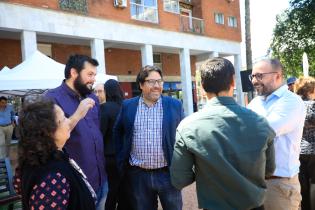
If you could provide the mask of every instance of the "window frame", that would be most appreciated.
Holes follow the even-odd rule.
[[[163,69],[162,66],[163,68],[162,61],[162,53],[153,53],[153,65],[159,67],[162,72],[163,70]],[[156,56],[160,56],[159,57],[160,62],[154,62],[157,60],[154,60],[155,55]]]
[[[155,3],[155,7],[153,6],[145,6],[145,1],[147,0],[140,0],[141,2],[141,4],[135,3],[131,0],[130,1],[130,11],[131,19],[141,21],[152,23],[159,23],[158,10],[158,0],[153,0]],[[156,20],[147,20],[149,19],[145,17],[145,9],[151,9],[155,10],[155,12]],[[142,8],[142,13],[135,13],[133,16],[133,8],[137,8],[138,7]],[[143,18],[138,18],[136,17],[140,16]]]
[[[224,25],[225,24],[224,15],[223,13],[219,12],[215,12],[214,15],[215,23],[217,24]],[[222,23],[217,21],[218,20],[220,20],[216,18],[222,16]]]
[[[238,27],[237,24],[238,26],[237,22],[237,18],[234,16],[228,16],[228,26],[233,28],[237,28]],[[231,21],[232,20],[234,21]]]
[[[163,8],[165,12],[168,12],[176,14],[180,14],[180,9],[179,0],[163,0]],[[166,4],[166,2],[173,2],[171,1],[176,2],[177,2],[177,11],[167,10],[165,6]]]

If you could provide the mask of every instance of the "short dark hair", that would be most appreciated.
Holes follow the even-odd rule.
[[[235,71],[233,66],[231,62],[228,60],[223,58],[217,57],[219,58],[214,58],[206,61],[201,65],[199,69],[201,74],[201,82],[202,86],[206,92],[218,94],[219,92],[229,90],[233,80],[233,76],[235,75]]]
[[[105,82],[107,83],[104,84],[104,88],[106,96],[106,101],[110,101],[115,102],[119,104],[122,104],[123,98],[123,93],[120,87],[119,82],[113,79],[111,79]]]
[[[98,66],[99,64],[97,60],[85,55],[74,54],[76,55],[71,55],[68,60],[65,67],[65,72],[64,72],[66,80],[70,78],[71,67],[72,68],[76,69],[77,73],[80,73],[81,71],[84,67],[85,62],[87,62],[93,65],[94,66]]]
[[[259,62],[263,61],[269,63],[271,65],[272,69],[276,71],[276,70],[280,70],[282,72],[284,71],[284,67],[283,66],[279,60],[274,58],[270,59],[272,58],[265,58],[263,59],[257,62]]]
[[[5,96],[1,96],[0,99],[0,101],[5,100],[3,101],[8,101],[8,100]]]
[[[163,78],[162,72],[161,69],[156,66],[147,65],[143,67],[142,67],[139,72],[136,79],[136,82],[139,86],[139,84],[143,84],[144,83],[146,78],[149,76],[150,72],[154,71],[160,74],[161,78]],[[140,87],[139,88],[140,90]]]
[[[40,166],[46,164],[54,155],[57,151],[57,147],[54,140],[53,136],[57,129],[57,124],[56,120],[55,107],[54,103],[46,98],[40,97],[35,100],[24,103],[23,107],[19,115],[19,126],[20,138],[18,151],[19,153],[19,166],[22,167],[26,165],[31,166]]]

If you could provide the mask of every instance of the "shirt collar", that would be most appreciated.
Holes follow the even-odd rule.
[[[144,106],[149,107],[144,101],[142,94],[139,100],[139,103],[142,103]],[[151,107],[155,106],[161,103],[162,97],[161,95],[159,98]]]
[[[214,97],[207,101],[207,105],[232,105],[236,104],[236,102],[233,97],[223,96],[216,96],[218,97]]]
[[[280,86],[278,89],[273,92],[268,96],[265,98],[264,96],[260,96],[262,97],[262,100],[267,101],[268,101],[274,97],[280,98],[281,97],[285,94],[286,91],[288,91],[288,86],[284,84],[285,85]]]

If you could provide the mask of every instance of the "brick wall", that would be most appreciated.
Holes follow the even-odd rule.
[[[239,0],[235,0],[229,4],[227,0],[193,0],[195,5],[193,10],[194,16],[204,19],[205,23],[205,35],[211,37],[222,39],[237,41],[241,41],[241,34]],[[130,0],[128,0],[127,8],[116,8],[112,5],[114,0],[87,0],[88,8],[88,15],[94,17],[103,18],[126,23],[146,26],[155,28],[159,28],[172,31],[180,31],[180,26],[179,15],[164,11],[163,0],[158,0],[158,6],[159,24],[149,23],[131,19],[130,12]],[[48,9],[59,10],[59,4],[58,0],[6,0],[6,2],[14,3],[43,8]],[[219,25],[214,22],[214,12],[222,12],[225,16],[225,25]],[[238,27],[236,28],[227,27],[227,16],[235,16],[238,20]]]
[[[205,33],[210,36],[213,37],[230,40],[237,41],[241,42],[241,26],[240,15],[239,0],[235,0],[230,2],[229,4],[227,0],[213,0],[209,1],[203,0],[202,3],[202,11],[203,17],[205,21]],[[214,13],[216,12],[223,13],[224,15],[224,25],[219,24],[215,23]],[[235,16],[237,19],[237,28],[228,27],[228,16]]]
[[[137,75],[141,67],[141,51],[137,50],[121,49],[111,48],[105,49],[106,68],[107,74],[116,75]],[[14,67],[22,62],[21,55],[21,44],[19,40],[0,39],[0,68],[6,65],[10,68]],[[86,55],[91,56],[91,51],[89,46],[70,45],[53,43],[52,46],[52,58],[58,62],[65,64],[71,54],[82,54]],[[162,53],[161,57],[163,68],[163,72],[164,76],[180,76],[180,66],[179,55],[175,54]],[[196,57],[191,55],[191,63],[192,75],[195,75],[195,71],[196,69],[195,65]]]
[[[22,61],[21,44],[19,40],[12,40],[4,39],[0,39],[0,69],[1,69],[5,66],[9,66],[7,67],[12,68],[21,63]]]

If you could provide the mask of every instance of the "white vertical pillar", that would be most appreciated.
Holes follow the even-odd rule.
[[[191,70],[190,59],[190,54],[189,49],[185,48],[180,50],[180,60],[181,80],[182,88],[183,100],[183,104],[184,110],[186,115],[189,115],[193,113],[193,107],[192,88]]]
[[[141,49],[142,66],[151,65],[153,65],[153,50],[152,45],[150,45],[146,44],[142,46]]]
[[[22,58],[23,62],[25,60],[34,53],[37,49],[37,43],[36,36],[36,32],[32,31],[22,31],[21,36],[21,42]]]
[[[104,41],[101,39],[94,39],[92,40],[91,41],[91,52],[92,58],[96,59],[98,61],[99,65],[97,68],[97,73],[107,74],[106,73],[105,60],[104,45]]]
[[[241,58],[240,54],[236,54],[238,55],[234,55],[234,63],[235,71],[236,87],[236,91],[237,101],[239,105],[245,106],[244,95],[242,89],[241,77],[240,73],[241,69]]]

